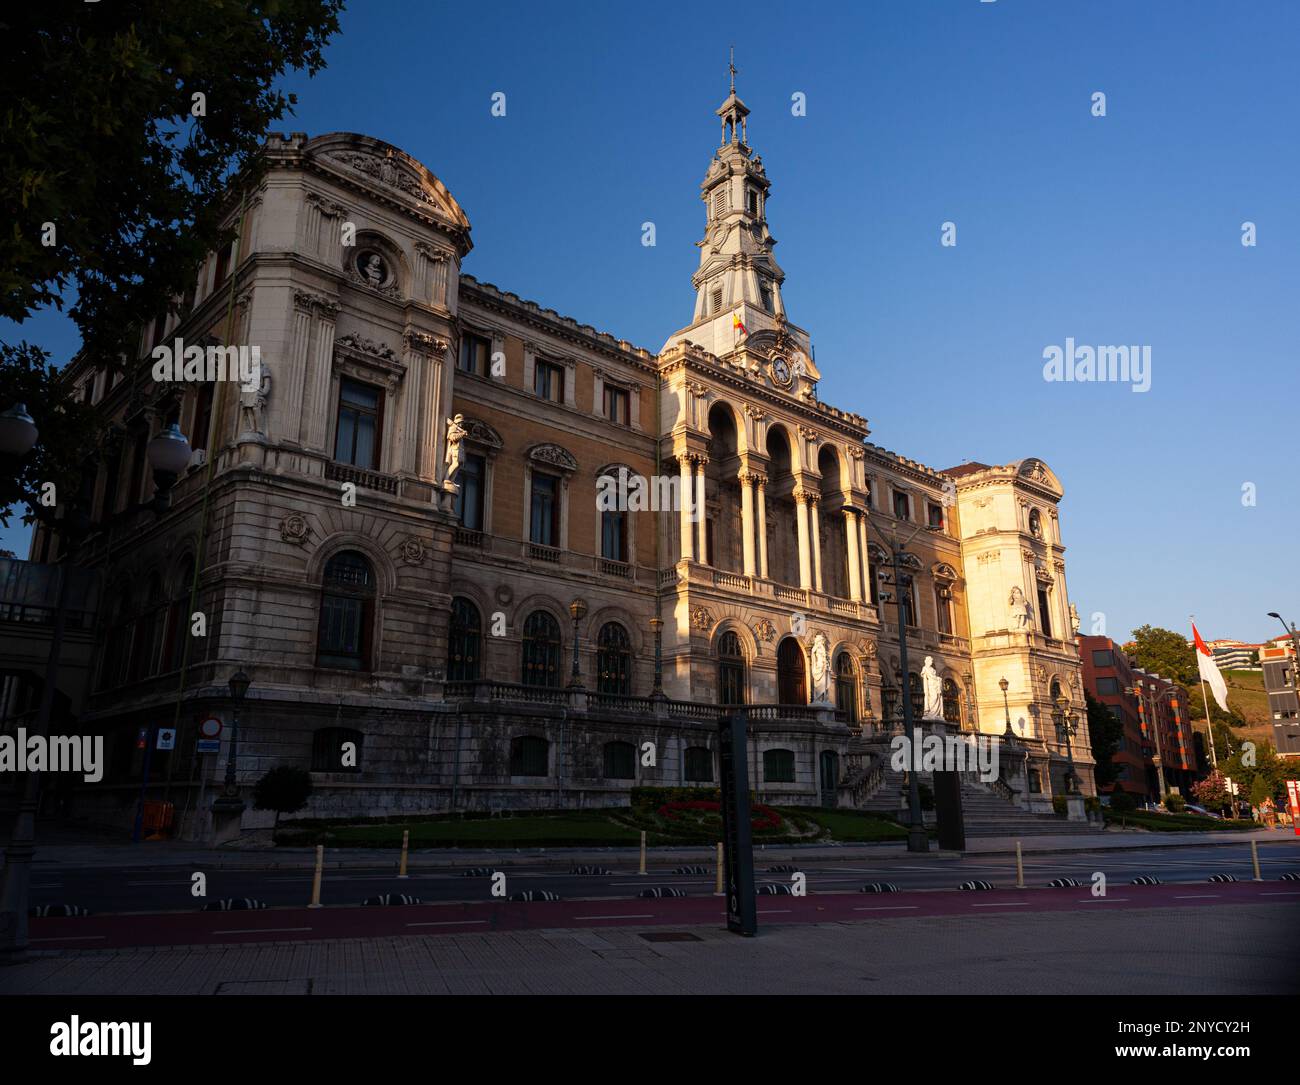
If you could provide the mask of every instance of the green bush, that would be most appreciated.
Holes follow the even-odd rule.
[[[1138,808],[1138,800],[1135,796],[1117,787],[1112,794],[1110,808],[1116,812],[1130,812]]]
[[[1186,801],[1181,794],[1171,792],[1165,796],[1164,804],[1166,809],[1172,813],[1180,813],[1186,808]]]
[[[310,774],[302,768],[286,765],[280,765],[271,769],[258,780],[254,788],[254,809],[275,811],[277,827],[281,815],[294,813],[304,808],[312,792],[313,787]]]

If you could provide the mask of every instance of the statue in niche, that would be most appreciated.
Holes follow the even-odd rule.
[[[459,412],[452,418],[447,420],[445,461],[446,467],[445,479],[452,484],[461,467],[462,462],[461,449],[462,443],[468,434],[468,430],[463,426],[464,416]]]
[[[385,268],[383,259],[379,254],[371,252],[362,256],[360,260],[360,268],[364,281],[369,285],[376,288],[382,287],[385,277]]]
[[[240,413],[242,432],[266,436],[266,411],[271,389],[271,377],[269,368],[264,361],[259,363],[260,380],[255,388],[240,386]]]
[[[1069,614],[1071,626],[1074,634],[1077,636],[1080,631],[1081,622],[1078,610],[1075,604],[1071,602],[1069,605]]]
[[[926,656],[921,675],[924,699],[922,719],[927,720],[943,720],[942,691],[942,682],[933,664],[932,656]]]
[[[814,637],[811,653],[811,664],[814,694],[813,703],[826,703],[829,699],[829,641],[824,633],[819,633]]]
[[[1019,586],[1012,587],[1009,600],[1010,620],[1010,628],[1017,631],[1027,631],[1030,627],[1031,613],[1029,604]]]

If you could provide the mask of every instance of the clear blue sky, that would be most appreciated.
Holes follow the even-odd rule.
[[[301,101],[286,130],[364,132],[393,142],[426,163],[467,209],[476,243],[464,270],[653,350],[689,319],[703,213],[697,190],[719,136],[714,110],[726,94],[727,47],[735,43],[739,92],[751,109],[749,138],[774,183],[768,211],[791,319],[813,333],[825,401],[865,414],[877,443],[940,468],[971,459],[997,463],[1038,455],[1063,478],[1069,590],[1083,617],[1100,610],[1117,640],[1145,622],[1183,630],[1192,611],[1206,637],[1261,638],[1279,633],[1269,609],[1300,620],[1296,434],[1300,242],[1300,81],[1295,77],[1300,5],[1291,1],[1023,0],[707,6],[686,2],[457,5],[353,1],[319,77],[289,80]],[[1150,344],[1153,387],[1044,382],[1042,351],[1071,337],[1084,344]],[[33,319],[22,332],[65,358],[77,342],[63,319]],[[941,223],[956,222],[958,246],[939,246]],[[1244,220],[1258,224],[1258,247],[1239,243]],[[640,245],[641,222],[657,224],[657,248]],[[1093,91],[1107,94],[1107,117],[1089,115]],[[490,116],[490,95],[507,94],[507,117]],[[807,117],[791,116],[793,93],[807,95]],[[1243,483],[1257,487],[1257,505],[1242,506]],[[0,545],[26,546],[13,530]]]

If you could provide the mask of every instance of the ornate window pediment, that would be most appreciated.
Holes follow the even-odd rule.
[[[528,459],[534,463],[570,472],[576,471],[578,466],[576,459],[566,449],[554,444],[540,444],[532,447],[528,453]]]
[[[502,448],[504,443],[499,433],[490,424],[478,419],[465,419],[460,423],[467,432],[463,440],[490,451],[498,451]]]
[[[937,578],[952,581],[959,579],[957,572],[948,563],[938,562],[931,567],[931,574]]]

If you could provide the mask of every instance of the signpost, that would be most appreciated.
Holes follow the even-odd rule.
[[[176,739],[176,729],[168,727],[160,727],[157,732],[156,749],[160,751],[170,751],[175,749]]]
[[[719,720],[719,758],[727,923],[729,931],[747,936],[756,934],[756,906],[747,766],[746,716],[742,710]]]
[[[220,748],[220,738],[223,728],[223,722],[218,717],[208,717],[199,723],[195,751],[200,758],[199,774],[200,788],[196,816],[198,820],[198,841],[201,843],[206,835],[206,822],[207,812],[204,804],[207,781],[207,765],[203,762],[202,755],[218,753]]]

